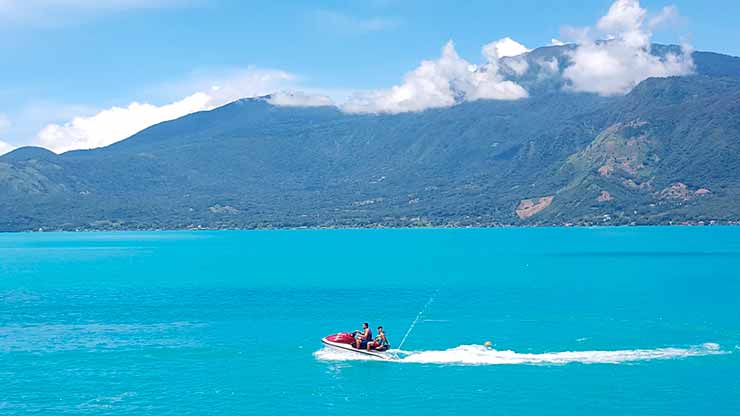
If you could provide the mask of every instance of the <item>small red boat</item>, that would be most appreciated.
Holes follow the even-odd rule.
[[[358,353],[388,360],[397,358],[386,351],[379,351],[363,349],[359,349],[355,347],[355,336],[351,333],[342,332],[324,337],[321,341],[326,345],[338,349]]]

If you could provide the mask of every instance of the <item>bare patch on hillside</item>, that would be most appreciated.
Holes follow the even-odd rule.
[[[669,200],[686,201],[698,197],[703,197],[711,194],[710,190],[706,188],[701,188],[693,190],[687,185],[681,182],[677,182],[662,190],[658,195],[660,199]]]
[[[694,192],[695,195],[698,196],[703,196],[711,194],[711,192],[710,190],[705,188],[701,188]]]
[[[660,192],[660,199],[683,200],[689,200],[691,193],[687,185],[681,182],[677,182],[668,187],[664,189]]]
[[[521,200],[517,208],[516,209],[516,213],[520,219],[526,219],[531,217],[537,214],[545,209],[550,206],[553,201],[554,196],[546,196],[544,197],[528,199]]]
[[[600,202],[608,202],[614,200],[614,197],[607,191],[602,191],[600,195],[597,197],[597,201]]]
[[[661,159],[654,153],[654,145],[649,136],[646,122],[637,120],[627,123],[617,123],[604,130],[590,145],[580,152],[570,157],[568,162],[581,171],[596,170],[601,177],[609,177],[618,174],[628,177],[646,179],[652,175],[652,167]]]

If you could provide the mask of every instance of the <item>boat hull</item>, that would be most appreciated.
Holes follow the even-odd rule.
[[[363,349],[359,349],[355,348],[349,344],[334,342],[329,340],[327,336],[321,340],[323,344],[340,350],[349,351],[360,354],[370,356],[381,359],[386,360],[391,360],[395,358],[386,352],[372,351],[368,351]]]

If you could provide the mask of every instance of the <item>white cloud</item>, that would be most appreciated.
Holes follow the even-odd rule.
[[[539,66],[540,70],[537,75],[538,81],[543,81],[550,78],[555,75],[559,73],[560,69],[560,61],[555,57],[548,59],[550,60],[541,58],[536,60],[537,65]]]
[[[521,56],[517,56],[503,60],[502,59],[502,63],[515,74],[519,76],[523,75],[527,72],[529,68],[529,64],[525,58]]]
[[[198,111],[209,109],[211,105],[212,97],[204,93],[196,93],[179,101],[161,106],[156,106],[151,104],[134,102],[125,107],[113,107],[102,111],[90,117],[76,117],[72,121],[62,124],[51,124],[44,128],[38,135],[38,144],[59,153],[75,149],[87,149],[105,146],[121,140],[157,123],[170,120]]]
[[[100,111],[90,116],[80,116],[61,124],[49,124],[38,133],[36,140],[37,144],[59,153],[77,149],[87,149],[106,146],[126,138],[148,127],[161,122],[175,119],[194,112],[208,110],[240,98],[265,95],[271,93],[281,86],[288,85],[296,78],[292,75],[283,71],[250,68],[245,71],[236,72],[226,78],[212,81],[210,86],[172,103],[159,106],[147,103],[134,102],[122,107],[114,107]],[[295,100],[291,102],[286,98],[283,102],[274,105],[301,105]],[[313,99],[304,94],[303,100],[307,102]]]
[[[649,19],[648,25],[652,29],[663,25],[677,23],[682,20],[677,8],[674,5],[664,7],[664,8],[657,14]]]
[[[556,38],[552,38],[550,42],[550,46],[562,46],[566,44],[560,40]]]
[[[254,67],[243,69],[233,70],[215,74],[211,76],[203,76],[198,79],[189,81],[180,87],[184,95],[194,91],[201,91],[206,93],[212,98],[211,105],[218,106],[242,98],[253,97],[267,95],[294,85],[298,81],[298,77],[286,71],[270,69],[262,69]]]
[[[495,59],[498,59],[506,57],[515,57],[526,53],[531,50],[520,43],[508,37],[496,41],[484,45],[483,50],[484,56]]]
[[[471,101],[481,99],[489,99],[512,100],[527,97],[527,91],[519,85],[511,81],[504,80],[499,73],[499,52],[504,54],[512,52],[506,47],[500,50],[494,43],[485,46],[483,52],[489,62],[479,67],[471,64],[459,56],[451,40],[444,47],[440,58],[432,61],[423,61],[418,68],[406,75],[402,84],[394,86],[389,89],[356,94],[340,107],[345,111],[355,113],[395,113],[420,111],[431,108],[448,107],[462,101]]]
[[[573,63],[566,68],[563,75],[570,83],[569,88],[574,91],[595,93],[607,96],[627,93],[638,84],[649,77],[664,77],[691,74],[694,68],[690,47],[684,47],[682,54],[668,54],[663,57],[653,56],[651,52],[652,27],[668,18],[662,17],[652,22],[647,20],[647,10],[641,7],[639,0],[617,0],[611,6],[608,13],[597,22],[596,29],[608,40],[604,41],[596,41],[586,38],[581,40],[581,44],[569,55]],[[663,15],[675,14],[675,9],[664,9]],[[581,34],[589,34],[588,29]]]
[[[601,17],[597,23],[597,28],[604,33],[610,34],[616,36],[619,34],[635,34],[644,35],[642,28],[647,11],[640,6],[639,0],[616,0],[611,6],[607,14]]]
[[[529,65],[526,59],[522,55],[530,51],[530,49],[510,38],[506,37],[497,41],[492,42],[483,46],[482,52],[491,66],[496,65],[500,62],[505,69],[508,69],[510,72],[520,76],[527,72]]]
[[[317,94],[310,94],[300,91],[280,91],[270,95],[272,96],[267,100],[271,105],[291,107],[311,107],[334,106],[334,103],[331,98],[325,95]]]
[[[15,149],[16,147],[8,143],[1,140],[0,141],[0,156],[1,156]]]

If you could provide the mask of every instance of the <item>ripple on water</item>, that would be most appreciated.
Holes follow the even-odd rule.
[[[194,347],[198,344],[181,334],[186,330],[204,325],[187,322],[171,322],[169,323],[138,324],[104,323],[76,324],[47,324],[29,325],[15,324],[0,327],[0,352],[7,353],[17,352],[36,353],[43,353],[78,350],[99,351],[147,347]]]

